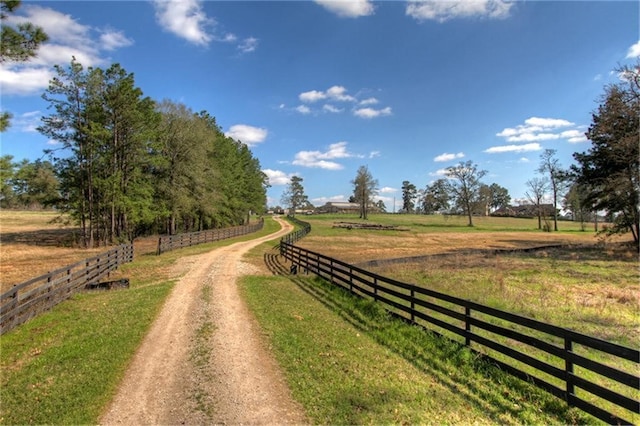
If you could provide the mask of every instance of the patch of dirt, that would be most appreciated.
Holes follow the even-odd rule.
[[[281,220],[282,229],[268,236],[219,248],[205,254],[184,258],[176,269],[187,271],[176,285],[134,358],[114,399],[100,420],[101,424],[295,424],[307,423],[301,407],[292,400],[279,368],[265,347],[257,326],[240,296],[236,284],[238,276],[255,272],[254,266],[241,261],[243,254],[264,241],[278,238],[291,230],[292,226]]]

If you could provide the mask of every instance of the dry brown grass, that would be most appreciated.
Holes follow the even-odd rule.
[[[23,211],[1,210],[0,215],[0,293],[9,289],[14,285],[103,252],[110,248],[105,247],[86,249],[80,247],[73,242],[79,231],[77,227],[64,223],[65,217],[61,218],[59,213],[52,211]],[[154,251],[157,244],[157,237],[152,237],[135,242],[136,255]]]
[[[300,246],[348,262],[361,262],[372,260],[404,257],[451,252],[462,250],[475,249],[523,248],[557,244],[595,244],[597,240],[592,233],[578,234],[565,234],[524,232],[486,232],[402,233],[400,237],[388,234],[346,234],[343,238],[316,236],[312,232],[296,244]]]

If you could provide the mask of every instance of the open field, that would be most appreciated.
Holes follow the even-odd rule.
[[[640,339],[640,275],[638,255],[631,247],[621,246],[620,241],[629,240],[623,236],[604,242],[592,232],[581,232],[577,223],[559,222],[560,231],[551,233],[538,231],[536,219],[490,218],[475,218],[476,227],[468,228],[464,217],[400,215],[380,215],[371,217],[370,222],[393,224],[407,227],[410,231],[380,231],[332,229],[333,221],[344,220],[344,215],[326,216],[318,215],[300,218],[311,223],[312,232],[296,244],[302,247],[354,264],[375,260],[441,254],[449,255],[428,257],[421,261],[365,267],[373,272],[406,282],[421,285],[436,291],[467,299],[622,344],[635,347]],[[469,249],[529,248],[563,243],[566,248],[514,254],[468,253]]]
[[[559,232],[542,232],[537,229],[537,219],[504,218],[490,217],[474,217],[474,228],[467,227],[467,218],[460,216],[426,215],[400,215],[383,214],[370,216],[368,221],[363,221],[352,215],[312,215],[298,217],[312,225],[312,232],[298,243],[301,246],[344,261],[353,262],[440,253],[471,249],[521,248],[555,244],[594,244],[601,240],[593,231],[580,231],[580,223],[568,222],[559,222]],[[339,221],[374,223],[399,226],[409,231],[380,231],[337,228],[333,228],[333,224]],[[619,237],[612,241],[620,241]]]
[[[26,211],[0,210],[0,294],[14,285],[56,269],[77,262],[109,250],[109,246],[87,249],[78,246],[74,241],[80,231],[77,227],[64,223],[65,219],[56,211]],[[135,240],[134,247],[136,257],[155,252],[157,245],[157,237],[148,237]]]

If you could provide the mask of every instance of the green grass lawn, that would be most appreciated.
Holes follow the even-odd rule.
[[[294,397],[301,402],[314,424],[588,424],[597,422],[574,409],[568,409],[563,402],[485,365],[466,349],[389,317],[376,303],[353,298],[341,289],[330,286],[321,280],[299,276],[292,281],[288,277],[247,277],[243,282],[242,288],[251,309],[255,314],[286,376]]]

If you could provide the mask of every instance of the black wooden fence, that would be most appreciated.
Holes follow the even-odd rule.
[[[122,264],[133,261],[133,245],[122,245],[104,253],[58,269],[14,286],[13,288],[0,295],[0,334],[3,334],[39,314],[52,308],[89,284],[97,283]]]
[[[165,236],[161,236],[158,243],[157,254],[159,255],[168,251],[181,248],[240,236],[258,231],[264,226],[264,219],[261,218],[259,221],[252,224],[239,226],[187,233]]]
[[[299,238],[281,239],[280,254],[297,266],[299,271],[311,272],[362,297],[371,298],[385,305],[386,309],[408,321],[463,343],[504,370],[566,401],[568,405],[576,407],[609,424],[632,424],[640,412],[640,377],[638,373],[640,354],[638,350],[615,344],[566,329],[409,284],[397,281],[312,251],[297,247],[291,243]]]

